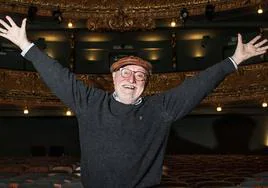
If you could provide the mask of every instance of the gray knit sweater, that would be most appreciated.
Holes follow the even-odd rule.
[[[170,125],[176,120],[186,115],[225,78],[225,76],[234,71],[235,68],[231,61],[227,59],[201,72],[196,76],[190,79],[185,80],[181,85],[168,91],[152,96],[144,97],[143,102],[137,105],[127,105],[116,101],[110,93],[93,87],[87,87],[80,81],[76,80],[75,74],[64,68],[57,62],[46,55],[34,46],[26,53],[25,58],[32,62],[46,84],[60,99],[74,111],[78,120],[81,152],[81,166],[82,182],[85,188],[139,188],[150,187],[160,183],[164,153],[169,133]]]

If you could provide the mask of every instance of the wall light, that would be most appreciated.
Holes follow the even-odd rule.
[[[221,112],[222,111],[222,107],[220,106],[219,105],[216,109],[216,111]]]
[[[170,24],[171,27],[175,27],[176,26],[176,22],[173,18]]]
[[[189,16],[189,12],[188,12],[187,8],[182,8],[180,11],[180,18],[183,22],[187,22],[185,21],[187,20]]]
[[[68,24],[68,28],[73,28],[73,24],[71,20],[69,20]]]
[[[201,46],[204,48],[206,48],[208,44],[211,37],[208,35],[204,35],[201,41]]]
[[[30,113],[29,112],[27,105],[24,109],[23,113],[26,115]]]
[[[58,22],[56,23],[60,23],[59,24],[63,21],[62,13],[59,7],[55,10],[53,12],[52,10],[52,15],[54,20]]]
[[[67,110],[65,114],[67,115],[65,116],[71,116],[72,114],[73,113],[69,110]]]
[[[260,4],[257,11],[258,14],[262,14],[263,12],[262,6]]]

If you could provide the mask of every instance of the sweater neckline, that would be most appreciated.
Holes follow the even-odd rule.
[[[142,96],[141,98],[140,96],[135,102],[130,105],[139,105],[143,100]],[[120,103],[125,104],[121,102],[120,101],[116,92],[114,91],[112,95],[114,99]]]
[[[111,95],[110,109],[111,113],[115,115],[125,115],[129,113],[135,109],[140,106],[141,103],[137,104],[125,104],[118,101],[112,96]]]

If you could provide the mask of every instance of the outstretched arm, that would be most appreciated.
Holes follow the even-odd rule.
[[[35,46],[32,46],[29,50],[24,56],[27,60],[31,61],[36,69],[39,73],[46,84],[57,96],[77,114],[80,112],[83,107],[87,104],[84,100],[87,100],[88,93],[91,91],[88,87],[85,87],[81,81],[76,80],[76,77],[69,69],[62,67],[62,65],[55,60],[51,58],[41,51]],[[2,25],[2,29],[0,26],[0,36],[1,36],[9,40],[19,47],[22,50],[28,49],[31,45],[26,35],[26,19],[23,19],[21,27],[17,26],[15,22],[8,16],[6,16],[7,22],[0,19],[0,25]]]
[[[223,61],[212,66],[201,72],[197,75],[191,78],[185,80],[182,84],[175,88],[164,93],[165,98],[165,102],[163,102],[165,110],[170,114],[172,118],[177,119],[187,114],[197,105],[223,81],[226,76],[235,71],[235,69],[231,62],[229,58],[228,58]],[[238,34],[238,41],[236,49],[234,55],[231,57],[235,62],[238,65],[244,61],[254,56],[260,55],[265,53],[268,48],[268,45],[264,46],[268,39],[261,40],[260,42],[256,42],[261,38],[261,36],[257,36],[247,43],[245,44],[242,43],[242,38],[240,34]]]
[[[264,46],[263,46],[266,42],[267,44],[267,39],[262,40],[258,42],[259,39],[261,39],[261,36],[259,35],[252,39],[252,40],[245,44],[242,42],[242,38],[241,34],[238,34],[238,39],[237,46],[235,52],[232,57],[232,58],[235,62],[238,65],[244,61],[252,57],[266,53],[267,49],[268,49],[268,45]]]

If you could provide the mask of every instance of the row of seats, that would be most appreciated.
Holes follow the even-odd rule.
[[[161,183],[158,187],[191,187],[195,188],[212,187],[259,187],[268,186],[268,160],[267,156],[263,155],[258,156],[252,155],[178,155],[176,156],[166,156],[164,161],[163,170],[163,175]]]
[[[59,157],[26,157],[28,158],[20,157],[4,157],[0,158],[0,188],[4,187],[13,188],[50,188],[73,187],[78,186],[82,187],[80,180],[80,167],[79,158],[64,156]]]
[[[165,157],[163,168],[163,174],[161,184],[155,187],[167,187],[171,188],[178,187],[190,187],[194,188],[217,187],[268,187],[268,158],[265,156],[243,155],[170,155]],[[52,157],[35,158],[31,157],[29,158],[0,158],[0,188],[4,187],[15,188],[29,188],[33,187],[40,188],[62,188],[66,187],[81,188],[79,159],[75,158],[66,157],[50,158]]]

